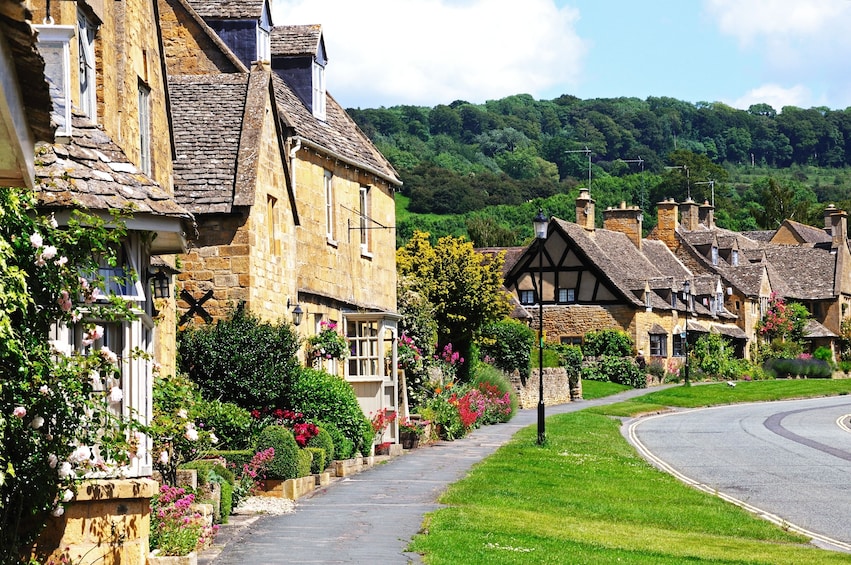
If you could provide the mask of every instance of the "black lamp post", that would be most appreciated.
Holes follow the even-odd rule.
[[[301,304],[296,303],[293,309],[292,314],[292,321],[295,326],[299,326],[302,320],[303,314],[304,313],[300,305]],[[288,310],[291,306],[291,302],[288,297],[287,306]]]
[[[543,349],[544,345],[543,330],[543,264],[544,246],[547,235],[547,227],[548,221],[544,214],[542,209],[539,208],[538,215],[534,218],[533,223],[538,246],[539,258],[539,282],[538,289],[539,323],[538,341],[539,351],[539,391],[537,437],[537,441],[538,445],[543,445],[546,439],[545,430],[545,411],[544,396],[543,373]]]
[[[683,351],[685,356],[684,369],[684,384],[689,387],[690,383],[690,369],[688,345],[688,337],[687,333],[688,329],[688,321],[691,302],[690,281],[686,280],[683,284],[683,296],[685,303],[685,322],[682,334],[683,340]]]

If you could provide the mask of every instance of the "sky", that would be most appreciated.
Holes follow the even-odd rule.
[[[431,107],[460,100],[478,104],[516,94],[531,94],[535,99],[548,100],[567,94],[584,99],[596,98],[666,96],[693,103],[718,101],[743,110],[756,103],[768,103],[780,112],[783,106],[845,108],[851,106],[851,0],[563,0],[271,0],[274,25],[321,24],[327,52],[326,82],[329,93],[345,108],[375,108],[407,104]]]

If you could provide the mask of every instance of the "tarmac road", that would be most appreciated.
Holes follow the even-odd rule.
[[[836,550],[851,552],[851,435],[847,426],[851,409],[851,397],[841,397],[736,405],[674,412],[633,420],[624,427],[624,434],[651,463],[692,485],[741,505],[777,523],[811,536],[817,545]]]

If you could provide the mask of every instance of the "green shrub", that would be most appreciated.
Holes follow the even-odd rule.
[[[326,453],[324,449],[320,447],[307,447],[302,450],[308,452],[312,455],[310,468],[308,474],[318,474],[323,472],[326,467]]]
[[[485,325],[481,330],[478,344],[480,355],[488,357],[495,366],[509,373],[517,370],[523,379],[530,375],[531,363],[530,355],[532,348],[535,344],[535,332],[525,324],[515,320],[507,319],[502,321]]]
[[[326,432],[331,438],[333,445],[333,452],[332,456],[328,461],[336,459],[348,459],[354,456],[355,451],[353,442],[343,434],[337,426],[328,422],[316,422],[316,425]]]
[[[288,389],[283,406],[289,406],[292,410],[303,413],[306,420],[333,423],[353,444],[356,451],[370,450],[373,433],[371,424],[362,411],[351,385],[341,378],[323,371],[310,368],[302,368],[297,377]]]
[[[233,484],[225,480],[224,482],[220,483],[221,487],[220,509],[221,517],[221,524],[227,524],[233,508]]]
[[[324,455],[324,461],[329,462],[334,460],[334,455],[335,449],[333,440],[330,434],[320,425],[316,425],[319,429],[318,433],[307,441],[307,447],[323,449]]]
[[[833,353],[829,347],[823,346],[819,346],[813,353],[813,357],[816,359],[822,360],[828,363],[832,363],[833,359]]]
[[[196,416],[196,422],[203,423],[205,429],[214,433],[218,439],[216,446],[222,449],[245,449],[251,446],[252,440],[251,435],[252,419],[249,411],[233,403],[202,399],[196,403],[193,412]]]
[[[297,464],[296,477],[304,477],[311,474],[313,462],[313,452],[306,449],[299,449],[297,453]]]
[[[569,376],[576,376],[581,373],[583,357],[583,352],[581,347],[577,345],[559,344],[549,344],[550,348],[557,353],[559,361],[559,366],[564,367]]]
[[[851,361],[844,360],[839,362],[838,367],[841,371],[845,372],[846,374],[851,373]]]
[[[235,475],[239,475],[242,471],[244,465],[249,463],[256,452],[252,449],[247,449],[245,450],[222,450],[209,452],[210,457],[219,457],[225,459],[228,465],[233,471]]]
[[[628,334],[621,330],[606,329],[602,330],[588,332],[584,337],[582,350],[584,355],[592,357],[606,356],[621,357],[630,357],[633,353],[633,344],[632,340]]]
[[[444,392],[426,400],[424,404],[421,408],[421,415],[426,419],[431,421],[437,435],[440,439],[453,440],[463,437],[467,431],[461,420],[457,407],[453,405],[449,402],[449,394]],[[459,388],[459,390],[452,389],[460,398],[465,392]]]
[[[261,451],[270,447],[274,448],[274,459],[266,466],[267,478],[274,479],[289,479],[298,477],[299,454],[299,448],[291,431],[283,426],[272,425],[267,427],[261,432],[256,445],[256,450]]]
[[[582,370],[582,377],[583,379],[614,383],[626,385],[635,388],[646,388],[646,376],[643,370],[640,369],[633,358],[629,357],[618,357],[605,355],[599,357],[595,362],[587,364]]]
[[[298,374],[299,364],[296,355],[300,347],[299,338],[293,327],[288,324],[274,324],[260,321],[258,317],[239,307],[228,320],[221,320],[214,325],[192,327],[179,333],[178,340],[178,364],[200,386],[204,397],[210,399],[225,398],[247,409],[270,406],[287,405],[279,402],[281,394]]]

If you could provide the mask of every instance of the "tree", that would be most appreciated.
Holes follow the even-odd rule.
[[[815,203],[815,196],[810,190],[790,184],[782,184],[773,178],[764,178],[754,182],[754,188],[757,192],[760,205],[752,207],[752,214],[761,228],[766,229],[776,229],[784,220],[791,219],[804,223],[809,221],[811,204]]]
[[[400,277],[411,277],[411,288],[432,304],[438,332],[438,350],[451,343],[466,361],[459,374],[462,379],[468,375],[471,348],[473,340],[484,324],[500,320],[509,312],[509,300],[502,286],[502,275],[503,255],[487,256],[476,252],[472,244],[464,239],[447,236],[439,239],[435,247],[431,245],[428,233],[416,231],[410,241],[397,251],[397,269]]]

